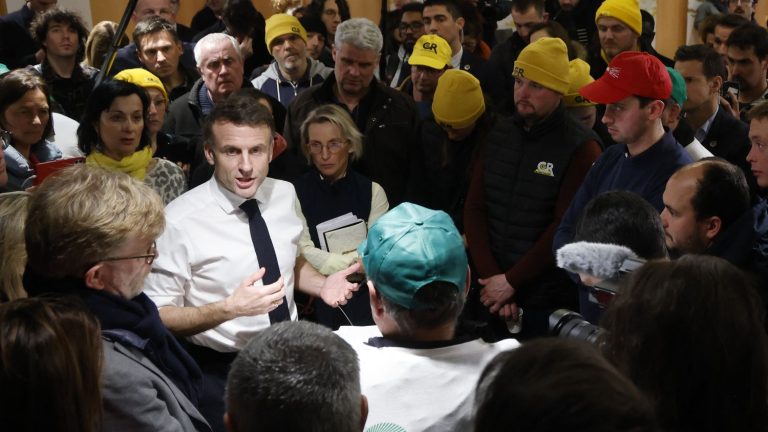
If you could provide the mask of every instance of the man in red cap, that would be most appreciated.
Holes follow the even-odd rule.
[[[672,88],[671,79],[664,65],[655,57],[647,53],[630,51],[620,53],[612,60],[601,78],[581,88],[579,93],[588,100],[607,105],[602,120],[612,138],[618,145],[610,146],[593,165],[565,214],[555,236],[553,247],[555,251],[572,240],[572,227],[580,217],[587,202],[602,192],[613,190],[627,190],[639,194],[659,211],[663,209],[662,196],[667,180],[678,168],[692,162],[691,158],[670,132],[665,132],[661,118],[665,106],[664,101],[670,97]]]

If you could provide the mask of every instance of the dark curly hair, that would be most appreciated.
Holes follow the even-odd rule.
[[[52,23],[65,23],[78,33],[78,49],[76,58],[78,62],[82,61],[85,56],[85,43],[88,37],[89,33],[81,17],[75,12],[64,9],[54,8],[46,11],[38,15],[31,24],[30,28],[30,32],[37,43],[45,49],[43,45],[47,37],[47,34]]]

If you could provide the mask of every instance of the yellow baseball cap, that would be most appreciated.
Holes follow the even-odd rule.
[[[447,41],[438,35],[430,34],[419,37],[414,46],[413,51],[407,62],[411,65],[417,65],[426,66],[434,69],[441,70],[451,64],[452,52],[451,48]]]

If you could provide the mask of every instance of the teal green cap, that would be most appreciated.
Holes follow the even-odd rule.
[[[4,64],[0,63],[0,75],[4,75],[6,73],[10,72],[9,68]]]
[[[685,81],[678,71],[672,68],[666,67],[671,79],[672,84],[672,88],[671,97],[676,102],[682,107],[687,99],[687,93]]]
[[[443,281],[454,285],[463,292],[466,282],[468,261],[462,238],[450,217],[445,212],[432,210],[410,203],[403,203],[381,216],[371,228],[365,241],[357,248],[369,279],[373,282],[378,292],[388,300],[408,309],[420,309],[426,307],[414,299],[417,292],[424,286],[435,281]]]

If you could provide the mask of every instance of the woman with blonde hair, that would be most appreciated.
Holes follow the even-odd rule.
[[[24,231],[28,200],[30,195],[26,192],[10,192],[0,194],[0,303],[6,302],[26,297],[26,293],[22,284],[22,277],[26,262],[26,251],[24,237]]]
[[[301,126],[301,150],[314,168],[296,180],[294,184],[306,223],[309,239],[306,232],[300,246],[302,254],[319,272],[327,275],[348,267],[358,258],[355,250],[344,253],[332,253],[321,249],[317,225],[350,212],[370,226],[388,209],[387,197],[381,186],[351,169],[348,165],[362,156],[362,135],[358,130],[348,112],[337,105],[323,105],[312,111]],[[344,308],[347,315],[354,325],[373,325],[366,289],[360,289]],[[336,329],[343,324],[349,324],[346,317],[337,310],[316,301],[315,319],[320,323]]]
[[[97,68],[101,68],[110,46],[111,42],[115,35],[118,24],[110,21],[101,21],[93,27],[85,43],[85,59],[83,63],[89,66]],[[129,43],[127,36],[123,35],[118,45],[118,48],[125,46]]]

